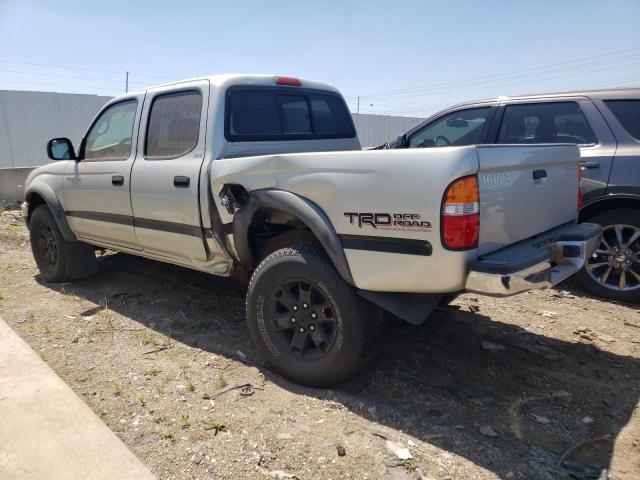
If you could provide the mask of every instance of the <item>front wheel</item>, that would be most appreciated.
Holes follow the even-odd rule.
[[[631,209],[617,209],[603,212],[587,220],[599,224],[603,227],[601,243],[592,256],[588,260],[585,266],[576,276],[579,281],[586,289],[595,294],[603,297],[626,302],[640,302],[640,211]]]
[[[369,304],[357,294],[353,287],[345,283],[323,251],[318,247],[304,244],[278,250],[264,259],[253,274],[247,293],[247,321],[254,342],[261,357],[276,371],[289,379],[301,384],[317,387],[329,387],[342,382],[366,366],[373,356],[377,346],[377,332],[380,326],[380,318]]]
[[[42,205],[36,208],[30,217],[29,229],[32,252],[37,265],[44,279],[48,282],[64,282],[92,275],[97,271],[97,264],[94,248],[81,242],[70,242],[65,240],[52,214],[46,206]]]

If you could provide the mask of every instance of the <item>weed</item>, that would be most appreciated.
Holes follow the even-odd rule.
[[[138,398],[138,402],[143,408],[146,404],[146,403],[145,399],[143,395],[140,395]]]
[[[105,416],[106,414],[106,409],[102,404],[98,409],[98,414],[101,418]]]
[[[188,353],[188,349],[184,348],[173,348],[162,351],[161,353],[164,357],[170,359],[174,359],[180,356],[184,355]]]
[[[221,373],[218,378],[217,385],[218,383],[218,388],[225,388],[228,384],[228,382],[222,373]]]
[[[202,422],[205,430],[214,430],[214,435],[216,435],[220,432],[224,432],[228,431],[226,425],[220,423],[214,420],[203,420]]]
[[[10,234],[15,234],[19,233],[20,229],[20,225],[16,224],[10,224],[5,227],[6,232]]]
[[[122,388],[121,384],[117,383],[114,383],[113,386],[114,395],[117,396],[121,396],[122,392]]]
[[[159,436],[161,439],[165,439],[169,440],[174,441],[174,433],[170,430],[168,429],[164,429],[160,431]]]
[[[33,310],[32,309],[28,309],[25,314],[26,314],[26,318],[31,321],[35,320],[35,314]]]
[[[5,297],[2,291],[0,291],[0,300],[4,300],[5,298]]]
[[[42,328],[43,333],[48,334],[50,333],[50,329],[48,325],[43,323]]]
[[[186,387],[187,391],[191,392],[195,391],[195,387],[194,383],[190,380],[188,382],[187,380]]]
[[[191,424],[189,415],[184,414],[180,416],[181,427],[184,428],[188,428]]]
[[[150,376],[157,376],[161,371],[158,367],[154,366],[146,372],[145,371],[145,375]]]

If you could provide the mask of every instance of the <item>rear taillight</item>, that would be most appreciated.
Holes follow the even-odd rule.
[[[450,249],[469,249],[477,247],[479,234],[479,190],[477,176],[473,175],[461,178],[451,183],[446,190],[442,203],[441,224],[441,236],[444,247]]]
[[[578,198],[577,207],[578,211],[582,208],[583,202],[583,181],[582,183],[583,177],[583,171],[582,167],[578,164]]]
[[[291,77],[276,77],[276,84],[278,85],[295,86],[301,86],[301,82],[299,79]]]

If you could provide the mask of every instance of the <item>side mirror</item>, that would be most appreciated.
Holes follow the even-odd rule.
[[[50,159],[55,160],[64,160],[71,159],[75,160],[76,158],[75,152],[71,141],[67,138],[56,138],[49,141],[47,145],[47,154]]]
[[[389,143],[389,147],[392,148],[398,149],[399,148],[405,148],[406,146],[406,135],[403,134],[398,136],[393,140]]]

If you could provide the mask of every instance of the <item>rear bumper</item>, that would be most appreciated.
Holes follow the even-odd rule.
[[[556,284],[580,270],[600,243],[601,227],[595,224],[586,223],[565,225],[537,236],[493,252],[480,258],[472,263],[465,287],[467,291],[496,296],[508,296],[532,289],[546,288]]]

